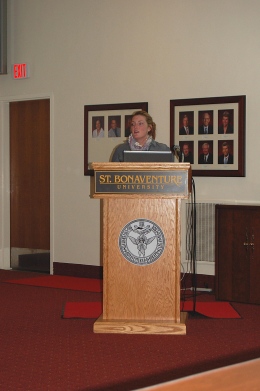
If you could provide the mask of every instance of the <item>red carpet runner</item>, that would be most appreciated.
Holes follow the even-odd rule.
[[[74,318],[88,319],[92,318],[97,319],[102,313],[102,303],[100,302],[66,302],[62,317],[65,319]]]
[[[84,318],[82,319],[94,318],[96,319],[101,315],[102,311],[102,302],[66,302],[62,317],[65,319],[72,318]],[[213,318],[238,319],[241,318],[240,316],[229,303],[225,302],[196,302],[196,312],[208,317]],[[193,311],[193,301],[186,301],[181,303],[181,311],[189,312]]]
[[[212,318],[220,318],[233,319],[233,318],[237,319],[242,318],[232,306],[230,303],[226,302],[203,302],[197,301],[196,304],[195,308],[195,312],[196,312],[202,315]],[[189,312],[193,311],[193,302],[191,301],[186,301],[181,303],[181,311]]]

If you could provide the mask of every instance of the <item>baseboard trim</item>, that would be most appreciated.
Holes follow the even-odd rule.
[[[196,264],[196,270],[197,274],[215,276],[215,262],[199,261],[197,261]],[[181,265],[182,267],[182,271],[185,272],[189,272],[190,269],[191,271],[191,261],[183,261]]]
[[[53,265],[53,274],[56,275],[72,276],[74,277],[91,278],[102,279],[103,277],[103,267],[101,266],[85,265],[80,264],[76,264],[62,263],[54,262]]]

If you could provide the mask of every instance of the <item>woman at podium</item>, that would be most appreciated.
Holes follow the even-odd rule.
[[[156,125],[153,121],[152,117],[145,111],[140,110],[133,113],[130,128],[131,132],[127,140],[123,143],[117,146],[112,156],[112,162],[124,162],[124,151],[170,151],[170,148],[165,144],[155,141],[155,137]],[[172,156],[172,162],[173,160],[173,154]]]

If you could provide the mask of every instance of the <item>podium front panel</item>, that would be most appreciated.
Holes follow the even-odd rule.
[[[108,198],[103,200],[103,257],[104,279],[103,306],[103,320],[110,320],[119,319],[124,320],[170,320],[176,322],[180,322],[180,199],[156,199]],[[132,255],[126,251],[127,241],[132,245]]]

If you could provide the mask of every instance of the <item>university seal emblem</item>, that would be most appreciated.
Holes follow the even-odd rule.
[[[149,220],[143,219],[138,219],[130,222],[123,228],[119,236],[119,248],[122,254],[127,261],[136,265],[143,266],[151,264],[158,260],[162,254],[164,250],[165,246],[165,238],[163,232],[159,226],[153,222]]]

